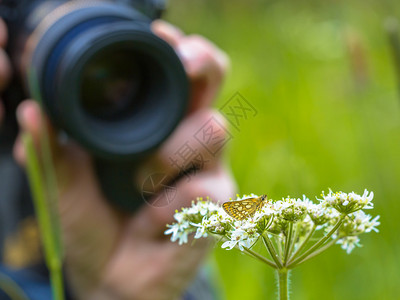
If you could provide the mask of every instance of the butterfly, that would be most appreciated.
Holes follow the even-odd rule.
[[[232,217],[238,220],[242,220],[250,217],[254,215],[257,210],[261,208],[264,202],[267,198],[266,194],[259,197],[247,198],[242,200],[236,201],[231,201],[225,202],[222,206],[226,213]]]

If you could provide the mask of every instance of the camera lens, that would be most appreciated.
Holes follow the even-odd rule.
[[[123,118],[127,116],[132,111],[139,108],[140,89],[143,89],[144,70],[133,54],[125,50],[118,50],[118,51],[103,53],[97,55],[92,58],[85,67],[82,73],[81,94],[81,98],[83,109],[90,115],[97,118],[110,121]]]
[[[183,65],[171,46],[154,34],[150,27],[151,20],[136,10],[123,5],[101,1],[68,1],[56,8],[58,15],[38,26],[30,39],[33,51],[27,67],[30,91],[36,99],[40,99],[52,121],[95,156],[106,160],[131,160],[139,159],[160,145],[171,133],[183,117],[188,104],[189,85]]]

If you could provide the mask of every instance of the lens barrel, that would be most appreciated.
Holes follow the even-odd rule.
[[[108,160],[132,160],[139,159],[162,143],[170,134],[184,115],[188,101],[188,80],[183,67],[174,50],[165,42],[152,33],[150,26],[151,20],[139,12],[125,5],[100,1],[71,1],[58,7],[52,12],[53,16],[49,20],[44,19],[32,34],[30,38],[35,45],[28,61],[29,85],[35,99],[39,99],[53,122],[97,157]]]

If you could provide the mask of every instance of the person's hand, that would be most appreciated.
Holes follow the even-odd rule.
[[[202,169],[192,173],[189,178],[184,177],[175,182],[176,193],[169,205],[161,206],[143,205],[133,216],[119,212],[112,207],[102,194],[95,175],[90,156],[77,145],[71,142],[61,145],[54,142],[52,146],[53,157],[59,184],[59,205],[68,281],[74,295],[78,299],[169,299],[178,299],[197,272],[198,267],[207,251],[209,242],[205,239],[198,240],[194,246],[171,243],[164,233],[167,224],[173,221],[174,210],[190,205],[192,200],[200,196],[222,200],[227,199],[234,194],[235,186],[230,174],[223,166],[218,155],[210,157],[207,151],[216,152],[217,148],[207,149],[198,144],[191,145],[197,153],[209,159]],[[210,42],[199,36],[186,36],[176,28],[158,20],[153,25],[154,32],[171,44],[180,56],[192,84],[192,95],[189,113],[172,135],[139,171],[136,179],[140,185],[148,174],[160,171],[173,176],[178,175],[179,171],[171,165],[169,158],[174,156],[179,147],[188,141],[193,139],[193,135],[206,123],[217,126],[225,123],[221,115],[209,108],[222,82],[228,63],[226,56]],[[33,137],[36,145],[40,145],[43,130],[42,125],[49,129],[48,122],[42,120],[38,105],[30,99],[20,104],[17,115],[22,131],[29,132]],[[25,165],[25,152],[18,138],[14,148],[14,156],[21,164]],[[158,195],[149,200],[159,203],[168,203],[167,194],[160,190]],[[224,139],[225,132],[220,129],[213,138]],[[219,143],[209,147],[220,147]]]
[[[4,50],[7,40],[7,33],[6,26],[3,20],[1,18],[0,21],[0,127],[2,126],[1,125],[4,113],[3,105],[1,99],[1,93],[5,88],[11,76],[11,72],[10,63],[8,58]]]

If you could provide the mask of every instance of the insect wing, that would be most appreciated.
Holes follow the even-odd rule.
[[[227,214],[236,219],[241,220],[242,220],[254,214],[255,212],[259,207],[262,201],[261,199],[257,198],[250,198],[239,201],[232,201],[223,203],[223,208]]]

